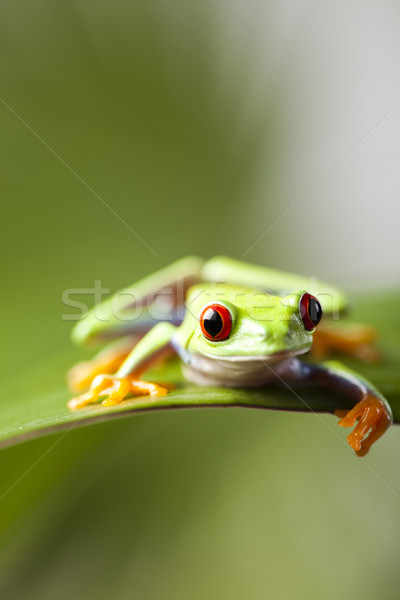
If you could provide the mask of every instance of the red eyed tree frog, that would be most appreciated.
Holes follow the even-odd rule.
[[[69,401],[69,409],[76,410],[101,400],[103,405],[108,406],[120,403],[129,395],[165,395],[168,389],[139,379],[143,373],[166,354],[177,353],[181,359],[185,377],[199,385],[257,387],[283,381],[294,385],[298,382],[312,382],[345,395],[355,403],[351,410],[341,412],[339,424],[345,427],[356,426],[346,440],[359,456],[365,455],[371,446],[386,430],[392,422],[391,409],[385,399],[369,381],[336,362],[316,364],[299,361],[298,356],[309,351],[313,343],[319,354],[332,348],[368,358],[372,358],[371,331],[367,328],[335,331],[334,327],[318,327],[323,313],[331,317],[346,308],[346,300],[343,294],[333,286],[304,277],[220,257],[205,261],[196,257],[187,257],[119,292],[93,309],[73,329],[72,338],[75,343],[108,342],[105,348],[91,361],[77,364],[69,373],[70,388],[75,392],[85,392]]]

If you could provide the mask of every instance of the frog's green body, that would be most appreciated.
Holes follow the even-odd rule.
[[[314,310],[321,304],[325,314],[336,315],[347,305],[344,295],[335,287],[300,276],[287,274],[221,257],[205,262],[196,257],[188,257],[120,292],[95,309],[73,329],[74,342],[83,343],[121,337],[124,348],[134,345],[132,352],[121,352],[124,358],[114,377],[101,376],[94,379],[90,391],[69,403],[72,408],[79,408],[104,396],[108,405],[119,402],[130,392],[164,393],[156,386],[142,389],[134,379],[166,352],[176,352],[182,360],[185,376],[196,383],[244,387],[265,385],[273,381],[294,382],[308,380],[340,390],[359,402],[340,423],[347,426],[361,420],[349,438],[350,444],[362,455],[391,422],[390,409],[383,397],[365,380],[336,365],[315,366],[301,362],[295,357],[308,351],[313,343],[314,323],[304,313],[303,298],[312,299]],[[211,338],[205,327],[217,327],[222,330]],[[146,333],[135,346],[133,336]],[[365,432],[368,414],[371,419]],[[362,441],[370,428],[370,436]]]

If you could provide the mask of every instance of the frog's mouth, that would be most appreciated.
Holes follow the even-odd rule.
[[[183,366],[186,378],[200,385],[219,385],[231,387],[257,387],[278,380],[291,370],[292,360],[295,356],[306,352],[307,348],[292,350],[285,350],[263,355],[257,354],[222,356],[218,356],[208,353],[196,353],[191,355],[189,360]]]
[[[201,355],[208,359],[226,362],[224,361],[235,363],[246,362],[244,363],[259,362],[271,365],[282,361],[305,353],[309,351],[309,347],[304,347],[291,350],[284,350],[262,354],[258,354],[228,355],[222,356],[213,354],[208,352],[202,351]]]

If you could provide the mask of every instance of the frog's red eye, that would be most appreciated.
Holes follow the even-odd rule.
[[[322,308],[319,302],[315,297],[308,293],[304,293],[300,299],[299,307],[300,309],[300,313],[304,326],[307,331],[311,331],[317,326],[320,321],[322,317]]]
[[[232,317],[228,308],[221,304],[214,303],[206,306],[202,311],[200,315],[200,325],[203,335],[208,339],[214,341],[221,341],[227,339],[231,331],[232,325]]]

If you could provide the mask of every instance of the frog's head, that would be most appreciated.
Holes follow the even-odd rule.
[[[244,360],[259,357],[270,363],[276,362],[290,356],[301,354],[308,351],[312,345],[313,333],[322,316],[322,309],[317,299],[303,291],[281,297],[240,287],[218,284],[196,285],[189,292],[186,304],[187,312],[181,329],[179,342],[191,352],[212,358]]]

